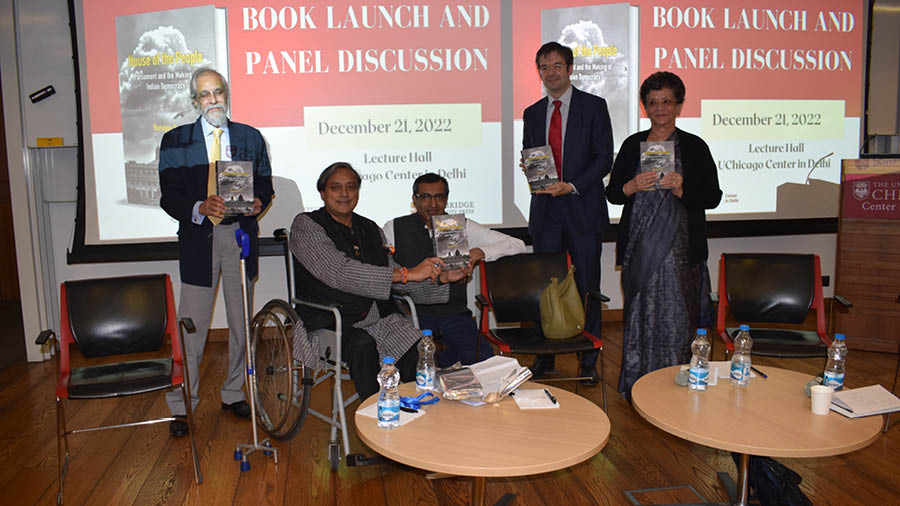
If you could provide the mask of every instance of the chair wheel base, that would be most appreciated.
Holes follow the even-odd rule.
[[[243,454],[242,456],[242,451],[239,449],[235,449],[234,454],[234,459],[235,461],[239,461],[242,460]]]
[[[251,468],[250,462],[246,460],[242,460],[240,463],[240,471],[242,472],[246,472],[250,470]]]
[[[378,464],[379,460],[378,456],[368,457],[364,454],[352,453],[346,456],[346,465],[349,467],[366,466]]]

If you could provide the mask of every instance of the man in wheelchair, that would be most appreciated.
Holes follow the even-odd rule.
[[[415,345],[421,335],[408,319],[392,311],[389,301],[392,286],[400,285],[417,300],[432,304],[448,302],[450,292],[448,284],[469,276],[470,270],[442,271],[443,262],[434,256],[426,258],[412,268],[395,265],[380,228],[372,221],[353,212],[358,202],[361,178],[349,163],[337,162],[324,169],[317,182],[317,188],[325,206],[318,210],[297,215],[291,227],[290,250],[299,263],[295,273],[298,298],[314,302],[339,305],[342,335],[342,360],[348,363],[351,378],[361,399],[365,399],[379,390],[376,377],[380,368],[380,358],[394,356],[403,381],[414,381],[418,355]],[[301,305],[297,308],[298,314],[308,331],[335,327],[335,322],[331,312]]]

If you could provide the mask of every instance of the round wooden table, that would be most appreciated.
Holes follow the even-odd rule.
[[[809,398],[804,395],[803,387],[813,376],[778,368],[756,366],[769,378],[753,377],[746,388],[733,387],[727,378],[719,378],[717,386],[711,386],[704,392],[695,392],[674,383],[674,378],[681,366],[672,366],[645,375],[636,382],[632,390],[633,406],[646,420],[665,431],[692,442],[741,454],[737,486],[738,504],[747,504],[747,467],[749,455],[796,458],[830,456],[851,452],[869,445],[878,438],[882,424],[881,416],[851,419],[834,412],[824,415],[816,415],[811,412]]]
[[[610,432],[610,423],[605,413],[593,402],[567,391],[548,386],[527,383],[522,388],[548,388],[561,405],[558,409],[520,410],[513,398],[505,398],[501,402],[474,407],[455,401],[443,399],[436,404],[424,407],[426,414],[392,430],[378,429],[375,419],[356,413],[355,422],[358,435],[370,448],[391,459],[420,469],[474,478],[472,504],[484,505],[485,477],[507,477],[529,475],[554,471],[574,465],[592,457],[606,445]],[[400,385],[401,396],[416,395],[414,383]],[[359,405],[361,410],[377,401],[376,393]]]

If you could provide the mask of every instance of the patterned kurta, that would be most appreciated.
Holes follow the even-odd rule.
[[[417,301],[429,304],[446,303],[449,296],[449,285],[434,283],[428,280],[422,282],[392,283],[394,264],[393,259],[389,257],[389,266],[385,267],[364,263],[349,257],[337,248],[321,226],[308,216],[299,213],[295,218],[291,228],[290,247],[293,254],[315,278],[334,289],[373,299],[385,300],[389,298],[392,287],[410,294]],[[395,313],[382,318],[374,301],[367,316],[352,326],[365,331],[375,339],[380,359],[391,355],[399,360],[422,335],[407,318]],[[302,361],[302,346],[294,346],[294,357]],[[382,234],[382,246],[386,243]],[[298,334],[295,330],[295,341]]]

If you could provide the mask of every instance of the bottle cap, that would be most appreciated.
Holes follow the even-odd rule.
[[[423,329],[422,332],[423,336],[432,336],[432,330],[428,329]]]
[[[749,325],[745,324],[741,324],[738,328],[742,331],[749,331],[750,329]]]
[[[845,340],[845,335],[842,333],[837,333],[834,335],[834,339],[842,341]]]
[[[697,331],[697,335],[705,335],[707,334],[707,330],[704,328],[698,328]]]
[[[395,360],[394,358],[390,356],[386,356],[384,359],[384,364],[394,364]]]

